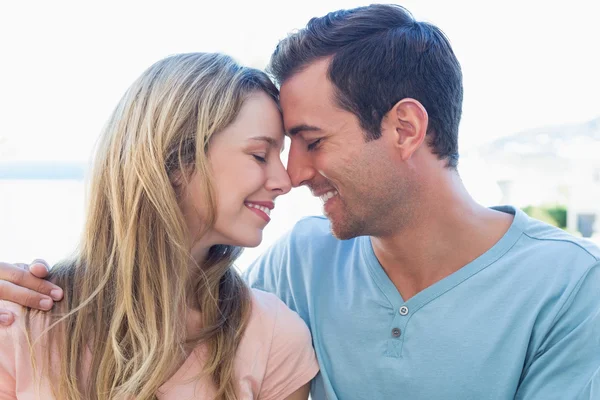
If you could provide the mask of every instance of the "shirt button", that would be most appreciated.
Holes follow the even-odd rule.
[[[392,335],[395,339],[396,338],[400,337],[401,333],[401,330],[398,328],[393,328],[392,331]]]
[[[400,306],[399,313],[400,315],[405,316],[409,313],[409,310],[407,306],[402,306],[401,308]]]

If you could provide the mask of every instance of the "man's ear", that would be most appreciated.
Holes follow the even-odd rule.
[[[404,98],[395,104],[390,110],[386,116],[386,129],[390,130],[393,138],[394,144],[399,151],[400,156],[402,160],[408,160],[424,142],[428,126],[428,113],[420,102],[411,98]]]

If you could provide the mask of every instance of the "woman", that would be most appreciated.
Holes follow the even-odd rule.
[[[171,56],[154,64],[129,88],[111,116],[100,139],[93,170],[84,233],[74,257],[52,268],[50,280],[65,289],[65,297],[47,316],[3,301],[0,305],[21,316],[11,328],[0,331],[0,399],[28,398],[85,399],[286,399],[307,399],[309,382],[318,370],[307,326],[275,296],[247,288],[232,266],[242,246],[258,246],[276,197],[290,191],[290,181],[279,157],[284,138],[277,89],[263,72],[237,65],[229,56],[199,53]]]

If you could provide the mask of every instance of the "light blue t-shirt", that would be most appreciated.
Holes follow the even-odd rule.
[[[511,207],[497,207],[501,211],[516,215],[505,236],[488,251],[456,272],[422,291],[405,302],[376,259],[369,238],[363,237],[342,241],[335,239],[330,232],[329,221],[322,217],[310,217],[302,220],[253,264],[245,275],[250,285],[276,294],[303,318],[310,328],[321,371],[312,383],[312,400],[359,399],[455,400],[515,399],[540,400],[600,399],[600,250],[593,245],[540,222]]]

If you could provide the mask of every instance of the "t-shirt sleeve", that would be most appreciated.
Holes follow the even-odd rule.
[[[312,343],[311,335],[304,321],[294,312],[289,309],[284,303],[277,299],[277,312],[266,369],[259,396],[259,400],[280,400],[290,395],[312,379],[317,374],[319,369]]]
[[[256,259],[243,273],[243,278],[250,287],[275,294],[282,298],[281,290],[286,288],[281,286],[281,276],[284,272],[285,267],[286,249],[288,246],[289,235],[286,235],[277,241]]]
[[[15,321],[10,327],[0,327],[0,400],[9,400],[17,399],[16,394],[16,390],[15,369],[16,371],[15,360],[16,355],[15,350],[17,335],[19,331],[19,321]],[[0,308],[8,309],[12,311],[16,308],[10,305],[12,304],[0,300]]]
[[[300,254],[298,248],[298,240],[303,241],[303,236],[298,234],[299,229],[297,224],[293,230],[283,235],[248,267],[242,276],[250,287],[274,294],[280,299],[292,310],[298,313],[306,323],[310,324],[307,305],[307,275],[313,264],[304,259],[304,254]]]
[[[567,302],[555,318],[554,322],[534,360],[524,371],[515,399],[522,400],[569,399],[586,400],[600,399],[600,298],[598,290],[600,286],[600,263],[592,267],[581,280]]]

